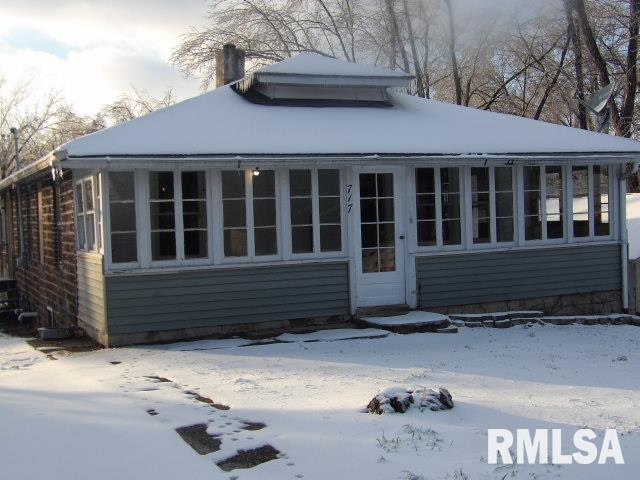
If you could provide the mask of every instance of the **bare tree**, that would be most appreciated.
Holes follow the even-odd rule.
[[[161,97],[157,98],[152,97],[146,92],[132,87],[133,91],[131,94],[124,94],[112,103],[107,105],[102,109],[101,114],[109,124],[117,124],[122,123],[171,105],[175,103],[175,98],[171,89],[167,90]]]

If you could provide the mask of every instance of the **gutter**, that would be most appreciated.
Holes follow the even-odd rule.
[[[41,159],[26,166],[18,170],[0,181],[0,193],[16,185],[21,181],[41,172],[46,169],[55,167],[59,160],[59,154],[56,152],[51,152]]]

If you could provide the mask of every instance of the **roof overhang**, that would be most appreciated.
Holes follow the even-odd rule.
[[[21,182],[22,181],[31,180],[46,173],[53,168],[54,168],[59,161],[59,153],[54,151],[48,154],[39,160],[29,164],[0,181],[0,192],[1,192]]]
[[[502,154],[328,154],[292,154],[280,155],[276,154],[262,155],[251,154],[241,155],[226,154],[206,155],[132,155],[67,157],[59,162],[60,167],[75,169],[94,169],[98,168],[119,170],[128,169],[173,168],[238,168],[265,167],[297,167],[313,165],[336,166],[408,165],[441,166],[481,165],[544,164],[567,164],[571,163],[592,164],[620,164],[640,162],[640,152],[610,153],[580,152],[570,153],[524,153]]]

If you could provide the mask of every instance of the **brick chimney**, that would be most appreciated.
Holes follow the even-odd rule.
[[[238,48],[233,44],[228,43],[223,46],[222,50],[218,50],[216,53],[216,87],[228,84],[243,78],[245,74],[245,51]]]

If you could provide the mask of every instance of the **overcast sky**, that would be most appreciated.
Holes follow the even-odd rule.
[[[131,91],[131,85],[152,95],[159,95],[171,87],[180,100],[200,93],[200,82],[196,79],[188,79],[168,63],[169,56],[179,40],[179,35],[193,26],[203,25],[206,8],[206,0],[0,0],[0,66],[2,74],[10,81],[21,79],[32,79],[40,94],[52,89],[60,92],[80,113],[92,114],[124,92]],[[531,4],[551,2],[556,0],[453,0],[456,9],[470,14],[512,10],[516,4],[530,9]]]

